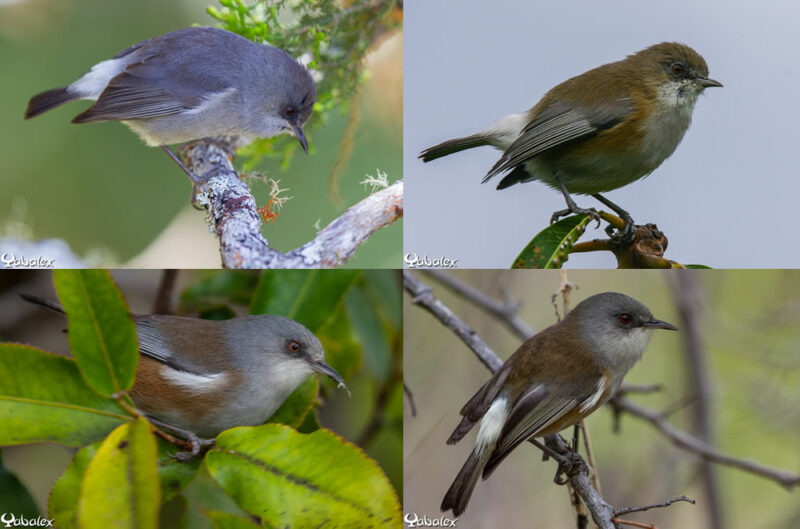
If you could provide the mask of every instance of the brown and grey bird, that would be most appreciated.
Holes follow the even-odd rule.
[[[654,318],[649,309],[637,300],[620,293],[609,292],[592,296],[581,302],[561,321],[545,329],[523,343],[461,409],[462,419],[447,441],[448,445],[456,443],[476,425],[480,425],[475,446],[441,502],[442,511],[452,510],[457,517],[464,512],[479,477],[487,479],[510,452],[527,439],[553,434],[577,423],[607,402],[619,389],[625,375],[641,357],[654,329],[676,330],[675,326]]]

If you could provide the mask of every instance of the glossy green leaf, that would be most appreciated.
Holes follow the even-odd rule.
[[[357,270],[269,270],[262,273],[251,303],[250,314],[266,314],[281,315],[299,322],[315,333],[330,318],[348,290],[361,272]]]
[[[59,478],[51,491],[48,501],[48,508],[49,516],[55,520],[54,525],[62,529],[70,529],[77,526],[77,509],[81,484],[89,463],[95,455],[102,442],[98,442],[85,446],[76,453],[68,467]],[[188,463],[180,463],[168,455],[179,451],[175,446],[158,438],[157,469],[162,491],[162,501],[168,502],[177,496],[189,483],[195,475],[201,464],[201,459]]]
[[[205,514],[211,521],[214,529],[258,529],[260,526],[251,520],[237,515],[221,511],[206,511]]]
[[[67,315],[69,328],[68,334],[71,351],[86,382],[100,394],[107,397],[128,389],[133,385],[138,358],[138,348],[135,327],[126,304],[108,272],[103,270],[56,270],[53,275],[56,290]]]
[[[319,391],[319,385],[317,377],[312,375],[302,383],[298,387],[280,406],[267,421],[269,423],[278,423],[287,425],[296,428],[302,423],[311,409]]]
[[[0,446],[40,442],[54,442],[75,447],[87,444],[103,437],[122,422],[131,419],[111,401],[102,398],[86,386],[73,360],[46,352],[30,346],[6,343],[0,345],[0,372],[11,376],[0,376]]]
[[[157,445],[147,421],[142,417],[132,423],[123,425],[114,430],[102,443],[86,469],[80,490],[77,518],[80,529],[107,529],[111,528],[130,529],[153,529],[157,528],[160,499],[160,486],[157,470]]]
[[[72,460],[63,473],[57,480],[50,493],[48,500],[48,514],[54,521],[54,525],[61,529],[72,529],[77,527],[77,515],[81,484],[87,468],[102,442],[98,442],[82,447],[74,456]]]
[[[376,529],[401,527],[400,505],[396,494],[378,464],[357,447],[326,430],[319,430],[310,434],[302,434],[284,426],[271,424],[258,427],[242,427],[229,430],[218,435],[216,447],[206,455],[206,464],[212,476],[245,511],[258,516],[266,523],[278,527],[308,527]]]
[[[706,265],[698,264],[689,264],[687,265],[682,265],[687,269],[712,269],[712,267]]]
[[[546,228],[536,235],[533,239],[522,251],[512,264],[510,268],[523,268],[546,269],[561,268],[567,259],[571,249],[583,233],[591,220],[588,215],[573,215],[562,219]]]
[[[0,462],[0,514],[5,513],[12,513],[18,516],[23,516],[28,519],[37,518],[40,514],[33,498],[23,483]]]

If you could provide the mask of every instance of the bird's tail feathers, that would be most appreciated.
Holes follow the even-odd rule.
[[[490,145],[489,137],[483,133],[479,133],[471,136],[449,140],[424,150],[419,156],[425,163],[457,152],[481,146]]]
[[[49,300],[28,294],[20,293],[20,297],[26,301],[35,304],[42,306],[46,308],[63,314],[65,312],[61,304],[57,302]]]
[[[478,479],[487,460],[491,450],[487,448],[480,450],[476,447],[472,452],[453,482],[445,495],[440,507],[443,512],[451,509],[455,516],[460,516],[464,511],[469,501]]]
[[[37,94],[30,99],[24,116],[26,120],[63,104],[75,100],[80,99],[80,95],[70,91],[68,87],[61,87]]]

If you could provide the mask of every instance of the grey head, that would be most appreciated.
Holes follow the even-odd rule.
[[[341,375],[326,363],[323,347],[319,340],[311,331],[301,324],[286,317],[270,315],[256,315],[231,319],[225,322],[225,332],[229,344],[233,344],[238,353],[235,357],[243,371],[252,373],[258,377],[267,372],[275,384],[287,383],[297,385],[309,375],[315,372],[328,376],[340,384],[344,384]]]
[[[624,375],[641,356],[654,329],[678,330],[675,326],[661,320],[656,319],[645,305],[633,298],[623,294],[614,292],[606,292],[589,297],[577,305],[566,318],[576,321],[582,338],[592,352],[595,359],[602,365]]]

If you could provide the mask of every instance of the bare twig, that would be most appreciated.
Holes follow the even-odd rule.
[[[640,406],[627,399],[616,396],[609,401],[617,412],[625,412],[645,420],[655,427],[678,447],[720,464],[737,468],[776,482],[789,490],[796,486],[800,485],[800,474],[794,474],[780,470],[766,467],[750,460],[738,459],[722,453],[691,435],[676,428],[666,421],[663,415],[659,413]]]
[[[404,393],[408,400],[412,417],[414,417],[417,415],[417,411],[413,394],[409,388],[404,381],[403,386]]]
[[[315,238],[301,247],[286,253],[271,249],[261,233],[261,221],[255,206],[255,201],[245,183],[240,180],[232,165],[227,144],[202,139],[183,148],[188,160],[187,166],[196,174],[210,178],[198,197],[198,202],[208,210],[210,224],[219,238],[223,266],[227,268],[328,268],[337,266],[347,261],[359,245],[366,241],[375,231],[392,223],[403,215],[403,182],[399,180],[387,188],[372,194],[347,210],[342,215],[320,231]]]
[[[446,326],[452,330],[478,357],[481,362],[494,373],[502,366],[503,362],[476,333],[472,328],[465,323],[446,306],[437,299],[430,288],[409,271],[404,271],[403,277],[404,287],[412,296],[412,302],[430,312]]]
[[[696,501],[683,495],[682,496],[659,503],[652,504],[638,507],[628,507],[615,509],[615,515],[620,516],[637,512],[641,512],[656,508],[662,508],[667,507],[677,502],[687,502],[692,504],[696,504]]]
[[[489,296],[478,289],[462,281],[452,274],[438,270],[425,270],[424,273],[464,298],[478,306],[497,318],[504,324],[518,337],[524,340],[534,335],[536,331],[517,315],[519,304],[498,301]]]

